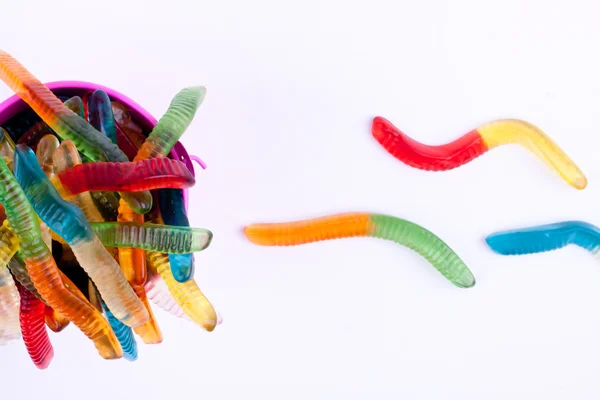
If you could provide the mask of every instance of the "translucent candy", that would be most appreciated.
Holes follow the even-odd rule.
[[[53,154],[53,167],[56,175],[59,176],[67,170],[81,165],[81,159],[75,145],[69,140],[64,140]],[[79,208],[80,208],[89,222],[101,222],[105,220],[97,208],[95,203],[90,193],[82,193],[80,194],[76,194],[69,198],[67,200]],[[46,175],[55,183],[55,186],[62,186],[56,184],[56,179],[51,179],[55,176],[50,176]]]
[[[37,291],[49,305],[77,325],[87,337],[93,340],[101,356],[108,359],[121,357],[122,353],[117,340],[109,325],[99,312],[83,297],[74,293],[74,288],[68,288],[63,282],[63,277],[57,267],[52,255],[42,239],[37,217],[21,188],[3,160],[0,158],[0,201],[5,207],[7,219],[19,240],[21,249],[29,276]],[[37,162],[32,152],[30,151],[33,159]],[[5,273],[9,274],[8,270],[4,269]]]
[[[247,225],[244,230],[246,237],[253,243],[265,246],[290,246],[332,239],[355,237],[373,237],[393,241],[414,250],[426,259],[451,282],[455,285],[462,288],[469,288],[475,285],[475,279],[470,270],[452,249],[434,234],[422,227],[411,222],[390,216],[366,213],[347,213],[294,222]]]
[[[117,144],[116,132],[114,118],[110,99],[106,92],[102,90],[96,90],[88,97],[88,117],[90,124],[99,131],[106,135],[114,144]]]
[[[133,361],[137,360],[138,356],[137,344],[136,342],[131,328],[123,324],[116,318],[114,316],[103,302],[102,305],[108,321],[114,331],[123,351],[123,358],[129,361]]]
[[[497,253],[504,255],[515,255],[530,254],[550,251],[562,248],[568,245],[575,245],[583,248],[595,254],[600,253],[600,229],[592,224],[580,221],[567,221],[565,222],[557,223],[526,228],[495,233],[487,237],[486,241],[490,248]]]
[[[40,116],[61,138],[71,140],[82,153],[93,161],[105,161],[124,162],[129,161],[124,153],[105,135],[99,132],[83,119],[68,108],[44,85],[11,56],[4,51],[0,51],[0,78]],[[152,198],[149,192],[136,192],[134,193],[123,193],[122,197],[133,209],[142,214],[148,212],[152,205]]]
[[[208,331],[213,331],[218,322],[218,316],[213,306],[199,288],[194,279],[191,279],[183,283],[177,282],[173,277],[169,263],[169,258],[165,253],[149,252],[147,254],[149,268],[156,274],[160,275],[174,300],[190,319],[203,328]]]
[[[527,122],[513,119],[494,121],[469,132],[455,141],[444,145],[432,146],[420,143],[407,136],[385,119],[377,116],[373,121],[372,133],[375,138],[388,152],[401,161],[413,167],[426,170],[437,171],[449,170],[467,163],[491,149],[506,144],[520,144],[536,155],[559,174],[563,179],[576,189],[584,189],[587,185],[587,180],[584,174],[566,154],[539,128]]]
[[[8,269],[4,268],[0,272],[0,346],[4,345],[13,340],[20,338],[21,334],[19,320],[19,310],[20,298],[18,290]]]
[[[72,195],[88,191],[133,191],[150,190],[162,188],[189,188],[195,184],[195,178],[182,162],[166,158],[158,158],[141,161],[121,163],[98,162],[78,165],[61,171],[58,175],[61,184],[66,195]]]
[[[162,217],[166,224],[186,227],[190,226],[185,207],[182,190],[172,189],[165,189],[159,191],[159,205]],[[175,279],[179,282],[185,282],[193,277],[195,268],[195,256],[191,253],[186,254],[169,254],[171,270]]]
[[[134,327],[145,323],[148,319],[148,313],[125,279],[118,264],[108,252],[94,233],[80,209],[65,201],[60,197],[37,163],[35,156],[29,148],[18,145],[15,154],[15,177],[39,216],[48,226],[68,243],[80,264],[97,286],[105,302],[118,319],[127,325]],[[18,234],[14,225],[13,230]]]
[[[106,223],[94,223],[90,225],[105,246],[130,248],[133,247],[149,251],[154,251],[168,253],[176,253],[180,254],[201,251],[208,247],[212,239],[212,233],[207,230],[199,228],[181,227],[147,223],[142,224],[136,223],[104,222]]]
[[[20,296],[20,323],[23,341],[31,359],[39,369],[46,369],[49,365],[54,355],[54,351],[47,332],[45,323],[46,305],[21,285],[17,285]]]

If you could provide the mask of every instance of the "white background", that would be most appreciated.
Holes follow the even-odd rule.
[[[191,192],[191,224],[213,230],[213,245],[197,257],[197,280],[223,316],[225,322],[210,334],[157,309],[165,340],[160,346],[140,346],[140,359],[134,363],[100,360],[91,344],[74,326],[52,337],[56,355],[48,371],[37,371],[19,342],[0,349],[0,368],[4,399],[26,390],[25,398],[304,399],[526,399],[599,398],[598,371],[600,324],[600,264],[589,254],[575,246],[551,253],[514,258],[497,256],[484,244],[485,235],[499,230],[577,218],[599,225],[600,178],[598,116],[600,106],[599,9],[595,1],[466,1],[268,1],[5,1],[0,16],[0,44],[43,81],[77,79],[101,83],[126,93],[159,117],[174,94],[185,86],[203,84],[208,90],[206,99],[182,142],[210,165]],[[525,119],[541,127],[580,165],[591,183],[584,192],[575,191],[526,150],[512,145],[500,148],[453,172],[431,173],[409,168],[386,153],[370,135],[370,122],[380,114],[415,138],[429,144],[445,143],[488,121],[508,117]],[[477,277],[477,286],[466,291],[454,287],[423,259],[402,247],[378,240],[354,239],[287,248],[261,248],[248,243],[240,232],[246,223],[294,220],[347,211],[381,212],[412,220],[435,232],[459,253]],[[12,94],[0,84],[0,99]]]

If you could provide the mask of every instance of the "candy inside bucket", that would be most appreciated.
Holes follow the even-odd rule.
[[[201,87],[185,88],[176,95],[164,116],[158,121],[131,99],[109,88],[86,82],[53,82],[44,86],[20,66],[6,54],[2,52],[2,78],[19,96],[14,96],[0,104],[0,123],[4,148],[0,171],[4,183],[0,201],[6,208],[6,221],[2,227],[5,241],[12,250],[6,260],[21,297],[21,317],[30,316],[30,323],[21,318],[23,340],[31,358],[39,368],[47,368],[53,352],[42,322],[55,332],[62,330],[71,320],[92,340],[103,358],[138,358],[132,329],[146,344],[161,343],[162,336],[146,299],[177,316],[188,318],[210,332],[220,321],[219,316],[193,280],[193,253],[207,248],[212,238],[212,232],[199,228],[191,228],[187,219],[187,188],[195,183],[192,158],[205,169],[205,164],[196,157],[190,157],[178,139],[189,125],[203,99],[205,89]],[[113,197],[116,202],[98,203],[95,195]],[[87,207],[75,196],[88,191]],[[93,325],[104,327],[102,336],[89,330]],[[100,316],[103,311],[110,326]],[[0,343],[5,338],[0,328]],[[146,262],[152,266],[146,273]],[[149,200],[136,203],[137,198]],[[40,237],[46,245],[40,247]]]
[[[89,93],[99,89],[105,91],[112,101],[116,101],[126,106],[131,115],[132,120],[142,128],[142,132],[146,137],[156,124],[157,120],[147,111],[137,103],[128,97],[117,91],[99,84],[81,81],[54,81],[45,85],[58,96],[67,98],[73,96],[78,96],[82,97]],[[14,95],[0,104],[0,127],[15,118],[18,118],[26,110],[31,116],[32,112],[24,101],[20,99],[18,95]],[[172,158],[183,162],[194,176],[195,174],[192,159],[196,160],[201,167],[205,169],[206,165],[198,156],[190,156],[184,146],[179,141],[174,147],[169,155]],[[186,210],[187,210],[189,201],[189,194],[188,189],[183,189],[183,193]],[[16,143],[18,138],[13,137]],[[39,117],[35,119],[39,122]]]

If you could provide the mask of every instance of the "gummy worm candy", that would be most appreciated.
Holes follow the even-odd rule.
[[[59,180],[62,187],[58,188],[59,193],[69,196],[88,191],[136,191],[151,190],[161,188],[189,188],[195,184],[195,178],[181,161],[166,158],[157,158],[140,161],[119,163],[105,162],[82,164],[64,170],[57,174]]]
[[[13,257],[19,248],[19,241],[16,235],[12,231],[9,227],[8,221],[4,220],[0,229],[0,270],[2,270],[7,266],[9,262]]]
[[[197,110],[203,101],[206,91],[205,87],[192,87],[184,89],[177,93],[171,102],[166,113],[159,120],[134,159],[136,161],[161,157],[166,157],[176,143],[190,125],[194,117]],[[178,282],[184,282],[188,280],[193,276],[194,268],[192,254],[172,258],[176,263],[170,264],[173,274]],[[128,210],[123,209],[124,213]]]
[[[32,293],[41,300],[44,300],[39,294],[32,281],[26,268],[25,262],[20,254],[16,253],[8,263],[8,268],[12,274],[15,279],[31,293]],[[14,235],[11,229],[10,233]]]
[[[205,229],[164,225],[147,223],[133,223],[105,222],[103,223],[92,223],[91,227],[104,245],[112,247],[138,248],[147,251],[151,251],[180,254],[201,251],[208,247],[212,239],[212,232]]]
[[[92,126],[107,136],[113,143],[117,144],[116,132],[114,118],[110,99],[107,93],[102,90],[96,90],[88,97],[88,118]]]
[[[10,136],[1,126],[0,129],[0,158],[1,156],[12,171],[12,164],[15,146],[15,145]]]
[[[166,224],[186,227],[190,226],[188,218],[186,214],[182,191],[174,189],[166,189],[164,190],[159,190],[159,206],[162,217]],[[193,276],[195,267],[195,259],[193,253],[185,254],[169,254],[169,258],[172,272],[175,279],[179,282],[184,282],[188,280]]]
[[[245,226],[244,231],[247,238],[253,243],[265,246],[290,246],[326,240],[353,237],[373,237],[392,241],[405,246],[417,252],[427,260],[453,284],[462,288],[469,288],[475,285],[475,279],[470,270],[452,249],[434,234],[422,227],[411,222],[387,215],[364,213],[345,213],[300,221],[284,223],[256,224]]]
[[[145,323],[148,319],[148,313],[127,282],[122,274],[119,266],[94,233],[81,210],[75,206],[63,200],[47,178],[37,163],[37,159],[30,149],[22,145],[18,145],[15,154],[15,177],[39,216],[48,226],[68,243],[80,264],[97,286],[108,306],[117,318],[127,325],[135,327]],[[16,227],[12,226],[16,233]],[[40,292],[45,299],[44,294]]]
[[[75,145],[69,140],[64,140],[53,154],[53,167],[56,174],[60,174],[72,167],[78,167],[81,163],[81,159]],[[89,222],[100,222],[104,220],[100,212],[96,207],[91,194],[86,192],[86,193],[77,194],[67,200],[81,209]],[[60,192],[59,187],[62,187],[55,175],[46,175],[52,181]]]
[[[555,250],[571,244],[576,245],[596,254],[600,251],[600,229],[593,225],[585,222],[577,221],[569,221],[565,222],[544,225],[521,229],[501,232],[489,235],[485,240],[491,249],[497,253],[504,255],[517,255],[537,253]]]
[[[19,320],[19,295],[18,290],[8,269],[4,268],[0,271],[0,346],[4,345],[13,340],[18,339],[21,335]]]
[[[164,310],[179,318],[189,319],[185,313],[170,294],[166,285],[159,275],[157,275],[151,268],[148,272],[148,276],[146,284],[144,286],[148,297],[155,305]]]
[[[160,119],[141,147],[134,161],[160,157],[166,157],[171,150],[191,123],[197,110],[202,103],[206,93],[206,88],[198,86],[182,89],[173,99],[170,104],[167,111]]]
[[[392,155],[409,166],[424,170],[441,171],[453,169],[469,162],[487,151],[504,144],[520,144],[536,155],[573,187],[580,190],[587,186],[587,180],[584,174],[566,154],[539,128],[527,122],[513,119],[496,121],[483,125],[448,144],[436,146],[431,146],[420,143],[407,136],[385,119],[377,116],[373,121],[372,128],[372,133],[376,140]]]
[[[134,158],[133,162],[158,157],[166,157],[180,137],[188,127],[204,97],[205,88],[187,88],[179,92],[172,101],[165,115],[158,121],[153,130],[143,144],[140,150]],[[118,257],[122,268],[126,276],[139,298],[144,302],[149,314],[149,319],[148,323],[135,331],[147,343],[158,343],[162,341],[162,336],[154,318],[143,286],[147,278],[146,257],[142,250],[130,248],[120,248]],[[138,214],[134,213],[128,204],[121,199],[117,221],[122,222],[143,222],[144,218]]]
[[[138,357],[137,344],[133,335],[132,329],[121,322],[110,312],[105,303],[102,303],[102,307],[106,315],[108,321],[121,345],[123,352],[123,358],[129,361],[135,361]]]
[[[139,147],[136,146],[124,132],[122,128],[117,124],[115,124],[115,128],[118,147],[121,148],[131,162],[137,154]]]
[[[122,354],[117,340],[109,325],[99,312],[88,302],[78,296],[63,283],[63,278],[47,246],[43,243],[37,217],[34,211],[12,173],[2,159],[0,159],[0,201],[4,206],[6,212],[7,220],[10,224],[19,241],[29,276],[39,294],[46,300],[47,304],[73,322],[93,341],[101,356],[106,359],[119,358]],[[35,161],[35,156],[31,154]]]
[[[147,254],[149,267],[152,272],[159,275],[166,285],[171,295],[179,306],[191,320],[206,330],[212,333],[218,322],[218,317],[214,308],[206,297],[201,291],[193,278],[183,283],[178,282],[174,279],[169,262],[169,258],[166,254],[157,252],[148,252]]]
[[[35,151],[40,166],[44,172],[51,180],[54,175],[55,171],[53,160],[53,156],[56,151],[60,145],[59,140],[55,136],[51,135],[46,135],[41,138]]]
[[[157,252],[148,252],[146,254],[148,261],[150,275],[160,276],[170,294],[177,304],[191,320],[201,327],[210,332],[220,323],[219,317],[213,306],[201,291],[193,278],[185,282],[181,283],[174,278],[170,264],[168,254]],[[149,219],[158,224],[164,223],[158,209],[154,208],[148,215]]]
[[[16,60],[6,52],[0,50],[0,78],[24,101],[62,138],[71,140],[84,155],[93,161],[105,161],[124,162],[128,161],[126,155],[105,135],[99,132],[92,126],[62,103],[55,95]],[[152,205],[152,199],[149,192],[137,192],[135,193],[122,193],[122,197],[133,209],[142,214],[148,212]]]
[[[134,122],[129,111],[128,111],[127,107],[120,103],[116,102],[111,102],[113,113],[117,128],[121,128],[122,132],[128,139],[135,149],[135,150],[131,159],[133,159],[137,153],[138,149],[142,146],[146,139],[142,132],[142,128]]]
[[[45,322],[49,329],[56,333],[60,332],[69,325],[70,321],[59,313],[54,310],[50,307],[46,305],[45,312]]]
[[[42,137],[49,135],[56,135],[48,125],[43,121],[39,122],[19,137],[17,144],[23,144],[31,148],[35,152],[37,152],[37,146]],[[79,96],[75,96],[65,101],[64,105],[83,118],[83,104],[81,99]]]
[[[49,365],[54,355],[54,351],[46,329],[45,319],[46,305],[23,287],[17,284],[20,296],[20,323],[23,341],[31,359],[39,369],[46,369]]]

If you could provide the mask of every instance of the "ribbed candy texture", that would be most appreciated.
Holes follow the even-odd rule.
[[[23,287],[24,286],[18,285],[20,297],[20,323],[23,341],[30,357],[33,362],[38,368],[43,369],[48,367],[54,355],[54,351],[47,332],[45,321],[46,305]]]
[[[147,253],[149,267],[154,274],[159,274],[166,285],[171,295],[175,301],[190,319],[200,326],[208,331],[213,331],[218,322],[218,316],[213,306],[199,288],[194,279],[191,279],[183,283],[177,282],[173,277],[169,263],[169,258],[165,253],[152,252]]]
[[[103,303],[102,305],[108,321],[112,328],[120,344],[123,351],[123,358],[129,361],[133,361],[137,360],[138,356],[137,344],[136,342],[131,328],[125,325],[118,320]]]
[[[39,216],[48,226],[68,243],[80,264],[97,286],[103,298],[111,310],[123,323],[134,327],[148,321],[148,313],[125,279],[118,264],[102,244],[94,233],[81,210],[61,198],[38,165],[36,159],[31,150],[18,145],[15,155],[15,176]]]
[[[151,190],[163,188],[189,188],[195,184],[195,179],[185,165],[180,161],[167,158],[156,158],[137,162],[117,163],[103,162],[83,164],[63,170],[58,176],[65,189],[72,194],[76,194],[88,191],[132,191]]]
[[[172,101],[166,114],[160,119],[136,156],[133,161],[142,161],[148,159],[160,157],[166,157],[192,120],[196,110],[201,102],[205,91],[202,87],[182,90]],[[119,248],[119,260],[126,276],[131,277],[130,282],[136,292],[146,303],[149,309],[143,286],[146,280],[146,274],[145,255],[143,251],[138,249],[129,249]],[[131,211],[130,205],[121,200],[117,222],[132,222],[141,223],[145,220]],[[148,342],[152,340],[149,336],[153,331],[149,328],[144,332],[135,332],[141,334],[143,341]],[[158,332],[158,327],[151,315],[149,322],[155,326],[154,332]],[[154,334],[154,341],[159,338]]]
[[[539,253],[559,249],[568,245],[576,245],[585,249],[597,255],[600,248],[600,229],[592,224],[580,221],[567,221],[565,222],[543,225],[520,229],[501,232],[489,235],[486,239],[487,243],[493,251],[503,255],[517,255]]]
[[[547,165],[554,170],[567,182],[576,189],[584,189],[587,185],[587,179],[583,173],[570,157],[553,142],[541,129],[530,123],[519,120],[512,119],[508,120],[501,120],[489,123],[482,126],[477,129],[489,149],[502,145],[511,143],[518,144],[526,148],[541,159]]]
[[[154,251],[168,253],[185,253],[201,251],[208,247],[212,239],[212,233],[207,230],[199,228],[181,227],[147,223],[142,224],[137,223],[105,222],[91,224],[94,231],[98,236],[103,244],[110,247],[133,247],[142,249],[148,251]]]
[[[43,241],[36,215],[21,188],[3,160],[0,160],[0,201],[5,207],[7,218],[14,232],[19,239],[29,276],[37,291],[49,305],[77,325],[94,343],[100,354],[104,358],[119,358],[122,354],[117,340],[105,319],[91,304],[75,294],[63,284],[63,280],[50,251]]]
[[[294,222],[283,223],[255,224],[247,226],[244,231],[248,239],[253,243],[266,246],[286,246],[297,245],[325,240],[353,237],[364,237],[369,236],[393,241],[414,250],[425,258],[452,283],[458,287],[467,288],[472,287],[475,283],[475,279],[466,265],[444,242],[431,232],[416,224],[395,217],[377,214],[359,213],[346,213]]]
[[[74,144],[69,140],[64,140],[53,154],[53,167],[56,174],[60,176],[64,171],[76,166],[81,165],[82,161]],[[86,192],[85,193],[77,194],[67,200],[82,210],[86,218],[90,222],[100,222],[105,220],[97,208],[90,193]],[[93,163],[87,165],[93,165]]]
[[[19,309],[20,297],[14,281],[8,269],[4,268],[0,272],[0,346],[4,345],[13,340],[18,339],[21,335],[19,320]]]
[[[88,118],[91,125],[99,131],[106,135],[113,143],[117,144],[115,125],[113,113],[110,99],[106,92],[102,90],[96,90],[88,97]]]
[[[84,155],[93,161],[105,161],[124,162],[129,161],[124,153],[105,135],[99,132],[83,119],[68,108],[44,85],[11,56],[4,51],[0,51],[0,78],[46,122],[61,138],[71,140]],[[122,198],[135,210],[143,214],[151,209],[152,202],[150,192],[122,193]]]
[[[377,117],[373,120],[372,133],[375,139],[392,155],[406,164],[419,169],[434,171],[442,171],[456,168],[471,161],[487,151],[487,147],[477,131],[471,131],[451,143],[435,146],[426,145],[418,142],[406,135],[384,118]]]
[[[17,252],[11,259],[8,264],[8,268],[15,279],[31,293],[33,293],[38,299],[43,300],[41,295],[37,291],[32,281],[26,268],[25,261],[24,261],[20,252]]]
[[[148,297],[155,305],[164,310],[179,318],[190,319],[185,313],[170,294],[166,285],[159,275],[153,273],[149,270],[148,278],[146,283],[144,286]]]
[[[186,227],[190,226],[185,207],[182,190],[174,189],[165,189],[159,191],[159,206],[162,218],[166,224]],[[186,254],[169,254],[169,258],[172,272],[175,279],[179,282],[185,282],[193,277],[195,268],[195,256],[191,253]]]
[[[0,270],[5,269],[19,248],[19,241],[17,237],[10,228],[7,220],[5,220],[0,227]]]
[[[392,155],[406,164],[419,169],[438,171],[453,169],[471,161],[488,150],[504,144],[520,144],[536,155],[573,187],[577,189],[584,189],[587,185],[587,180],[584,174],[566,154],[539,128],[527,122],[513,119],[495,121],[484,125],[447,144],[436,146],[432,146],[420,143],[406,135],[384,118],[377,117],[373,120],[372,133],[376,140]]]
[[[189,126],[193,119],[197,110],[203,101],[207,90],[203,87],[190,87],[182,90],[173,98],[166,113],[161,117],[139,151],[135,161],[159,157],[166,157],[171,150]]]
[[[392,241],[407,247],[413,250],[422,256],[434,266],[445,277],[456,286],[464,288],[469,288],[475,285],[475,278],[469,269],[456,253],[444,242],[434,234],[428,230],[414,223],[394,217],[378,214],[371,215],[372,229],[370,236]]]
[[[36,156],[39,164],[42,169],[47,176],[48,176],[51,180],[55,172],[53,161],[53,156],[60,144],[59,140],[53,135],[48,134],[41,138],[37,146],[36,151]]]
[[[0,156],[4,159],[6,164],[12,169],[12,160],[14,155],[15,145],[7,131],[0,127]]]

